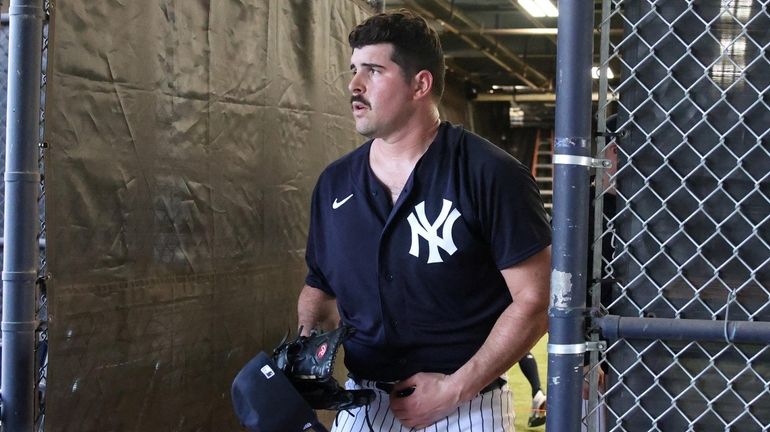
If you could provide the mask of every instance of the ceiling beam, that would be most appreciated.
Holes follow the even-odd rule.
[[[445,30],[454,34],[466,43],[483,54],[502,68],[529,86],[538,89],[552,89],[552,80],[528,64],[517,55],[498,43],[490,37],[482,34],[472,35],[476,38],[480,39],[482,43],[467,35],[462,33],[462,29],[455,26],[451,21],[457,20],[469,29],[481,29],[480,25],[458,10],[453,8],[446,0],[436,0],[435,3],[443,13],[436,13],[432,10],[428,10],[425,6],[427,2],[423,1],[419,3],[414,0],[405,0],[404,4],[427,18],[435,19]],[[448,20],[442,16],[451,14]]]

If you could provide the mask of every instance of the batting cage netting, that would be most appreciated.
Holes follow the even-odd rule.
[[[770,222],[770,147],[768,143],[770,66],[767,51],[770,40],[770,18],[766,1],[733,0],[686,2],[605,0],[599,28],[602,34],[600,96],[598,115],[597,155],[604,158],[617,151],[617,171],[608,176],[597,175],[593,243],[592,297],[594,329],[589,338],[604,350],[594,355],[589,379],[601,370],[607,374],[604,392],[592,391],[591,409],[583,420],[591,430],[644,431],[768,430],[770,426],[770,326]],[[607,80],[607,68],[620,76]]]

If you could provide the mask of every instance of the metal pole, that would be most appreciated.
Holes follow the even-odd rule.
[[[603,337],[609,340],[625,339],[683,341],[714,342],[760,344],[765,345],[770,344],[770,322],[745,321],[704,320],[690,319],[656,318],[621,317],[621,316],[608,315],[596,319],[595,323],[600,327]]]
[[[555,120],[553,238],[551,289],[551,305],[549,311],[548,401],[547,430],[563,432],[580,431],[584,354],[586,350],[584,331],[584,319],[587,273],[589,183],[589,171],[593,165],[591,157],[591,74],[593,27],[593,0],[562,0],[559,4],[557,47],[556,116]]]
[[[8,77],[5,192],[5,237],[3,279],[2,364],[0,387],[3,401],[2,420],[4,430],[10,432],[29,432],[34,428],[34,398],[35,298],[35,285],[38,263],[38,242],[36,238],[39,227],[37,213],[39,186],[38,148],[39,138],[42,32],[44,15],[43,0],[11,0],[9,9],[10,23]]]

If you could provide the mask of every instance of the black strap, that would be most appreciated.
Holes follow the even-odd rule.
[[[500,377],[498,377],[492,382],[481,390],[479,394],[483,394],[488,392],[502,388],[507,382],[506,380]]]

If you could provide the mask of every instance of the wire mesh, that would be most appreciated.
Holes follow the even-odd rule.
[[[37,320],[35,357],[37,374],[35,382],[37,402],[35,416],[35,431],[42,432],[45,428],[46,397],[48,362],[48,308],[46,282],[48,278],[46,252],[46,223],[45,200],[46,196],[45,179],[45,152],[47,148],[45,141],[45,114],[47,82],[47,71],[49,32],[49,21],[52,4],[49,0],[44,2],[46,20],[43,27],[43,32],[41,52],[41,78],[40,107],[39,150],[40,192],[38,202],[40,229],[38,236],[38,242],[40,246],[40,266],[38,270],[37,289],[37,295],[38,301],[36,313]]]
[[[617,151],[617,170],[608,177],[597,176],[597,207],[602,215],[593,230],[595,307],[606,313],[623,316],[742,321],[770,321],[770,185],[768,131],[770,127],[770,59],[765,55],[770,44],[770,17],[766,1],[714,0],[693,2],[605,0],[600,30],[623,29],[607,38],[600,65],[604,75],[609,67],[620,77],[604,80],[607,97],[599,103],[599,131],[609,130],[597,140],[597,153],[603,156]],[[606,407],[608,431],[770,430],[770,355],[767,346],[690,341],[632,340],[613,341],[593,369],[606,371],[607,385],[600,402]],[[615,117],[605,124],[605,115],[615,113]]]

